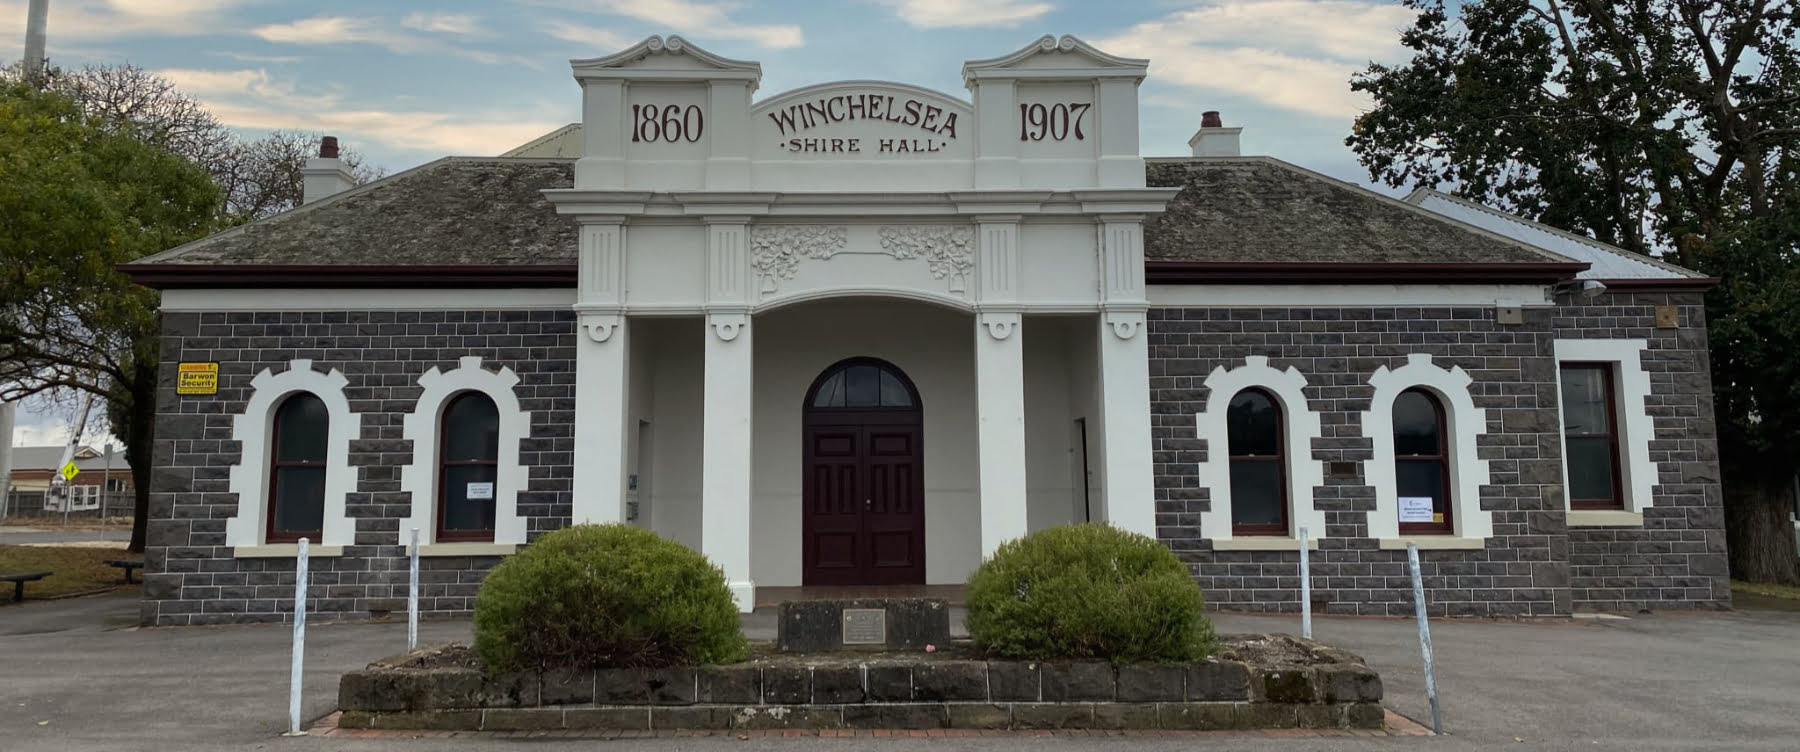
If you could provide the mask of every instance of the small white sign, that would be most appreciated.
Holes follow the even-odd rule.
[[[1427,523],[1435,521],[1433,499],[1429,497],[1398,497],[1398,521],[1405,523]]]
[[[469,482],[466,488],[466,498],[472,500],[486,500],[494,498],[494,482]]]

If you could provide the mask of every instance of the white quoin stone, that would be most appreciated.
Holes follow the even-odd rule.
[[[303,183],[303,204],[309,204],[355,187],[356,183],[348,168],[338,156],[335,139],[328,137],[328,143],[321,147],[320,156],[309,158],[302,169]]]

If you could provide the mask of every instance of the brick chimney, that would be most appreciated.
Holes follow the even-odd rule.
[[[1188,142],[1194,157],[1240,156],[1241,127],[1223,127],[1222,120],[1219,111],[1205,111],[1201,127]]]
[[[355,182],[348,169],[339,158],[339,147],[336,137],[327,136],[322,139],[318,156],[308,159],[302,170],[303,180],[303,204],[309,204],[321,199],[340,193],[355,186]]]

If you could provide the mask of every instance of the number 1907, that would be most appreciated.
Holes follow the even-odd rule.
[[[1084,140],[1085,136],[1082,126],[1083,115],[1092,107],[1091,103],[1070,103],[1047,105],[1040,103],[1021,103],[1020,141],[1041,141],[1047,138],[1054,141],[1066,140],[1071,134],[1075,140]]]

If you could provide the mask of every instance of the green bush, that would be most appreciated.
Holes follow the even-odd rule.
[[[567,668],[646,667],[726,663],[746,659],[749,648],[740,630],[739,615],[722,571],[698,553],[644,529],[620,525],[579,525],[546,534],[491,570],[479,591],[474,612],[475,650],[490,672]]]
[[[1049,528],[1002,545],[971,577],[967,591],[967,626],[975,645],[995,656],[1016,659],[1101,658],[1115,663],[1196,661],[1211,652],[1214,629],[1203,611],[1203,595],[1186,568],[1168,548],[1147,537],[1098,523]]]

